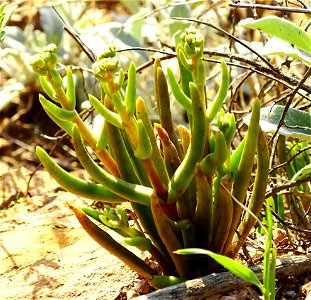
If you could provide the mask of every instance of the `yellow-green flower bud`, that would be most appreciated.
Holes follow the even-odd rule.
[[[116,56],[116,47],[113,45],[110,46],[110,47],[105,50],[102,54],[98,56],[97,61],[99,61],[103,59],[104,58],[109,58],[109,57],[111,58]]]
[[[92,69],[94,74],[97,79],[106,81],[113,78],[115,73],[118,71],[118,67],[119,61],[116,57],[107,57],[95,62],[93,65]]]
[[[56,52],[57,48],[55,44],[49,44],[49,45],[45,47],[38,53],[34,55],[30,58],[29,63],[35,72],[41,75],[46,75],[48,71],[55,67],[57,63],[58,59]]]
[[[191,27],[185,29],[185,32],[181,34],[181,39],[185,44],[184,49],[187,55],[191,57],[192,56],[196,54],[200,55],[201,56],[203,51],[204,43],[204,39],[203,35],[199,32],[197,32],[196,28],[192,26],[189,26]]]
[[[183,42],[187,42],[185,40],[187,35],[194,34],[198,33],[197,32],[196,28],[193,26],[189,26],[191,27],[186,28],[184,32],[182,33],[181,34],[181,39]]]
[[[57,49],[57,46],[54,44],[52,43],[50,44],[45,47],[41,49],[40,53],[55,53]]]
[[[228,114],[225,113],[224,109],[220,109],[220,110],[217,116],[217,127],[223,132],[225,132],[229,125],[228,118]]]
[[[236,130],[236,126],[235,119],[234,115],[230,113],[225,113],[223,109],[221,109],[217,117],[217,126],[223,133],[226,139],[226,141],[231,141],[234,135]]]

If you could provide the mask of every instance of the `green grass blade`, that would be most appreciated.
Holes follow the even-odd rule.
[[[211,252],[212,251],[196,248],[189,248],[187,249],[180,249],[176,251],[175,252],[175,253],[183,255],[207,255],[211,257],[218,263],[228,270],[234,274],[247,281],[255,285],[261,290],[263,290],[263,286],[253,271],[240,263],[228,257],[218,254]]]
[[[264,264],[263,281],[265,289],[269,294],[271,295],[266,297],[269,299],[275,299],[270,296],[276,294],[275,293],[275,271],[276,249],[274,248],[271,249],[272,244],[273,232],[272,233],[273,227],[273,223],[272,214],[269,205],[267,205],[266,208],[266,217],[268,229],[268,235],[265,247],[264,260]]]

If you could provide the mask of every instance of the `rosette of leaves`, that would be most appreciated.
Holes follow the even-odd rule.
[[[212,102],[207,101],[205,87],[206,76],[203,58],[204,37],[193,27],[188,27],[181,35],[181,42],[176,49],[181,85],[168,67],[166,75],[158,58],[154,64],[154,93],[157,103],[159,123],[151,123],[144,99],[137,95],[136,69],[134,62],[130,64],[125,82],[124,70],[120,68],[115,48],[111,47],[101,55],[93,65],[93,73],[99,84],[101,93],[100,99],[90,94],[88,99],[96,111],[104,117],[101,134],[96,138],[79,116],[76,109],[75,87],[71,69],[67,69],[65,89],[63,79],[56,68],[57,61],[56,46],[50,45],[31,58],[30,65],[40,77],[41,85],[49,99],[41,95],[39,99],[47,114],[72,137],[73,146],[82,165],[92,178],[92,182],[79,179],[66,172],[41,148],[37,147],[37,154],[44,167],[61,186],[74,194],[98,201],[117,204],[116,206],[106,204],[103,211],[97,211],[90,208],[78,208],[72,203],[68,203],[87,233],[101,245],[147,279],[156,287],[162,287],[216,271],[220,266],[209,258],[199,256],[182,256],[175,253],[178,249],[198,247],[234,258],[255,223],[264,202],[268,173],[269,152],[265,138],[259,127],[260,103],[255,101],[247,134],[237,149],[232,150],[231,143],[236,131],[234,114],[226,113],[222,108],[229,88],[229,76],[226,63],[221,60],[222,80],[219,90]],[[106,228],[119,233],[127,244],[149,252],[159,265],[160,271],[152,268],[128,249],[112,238]],[[186,109],[190,127],[174,126],[171,115],[169,85],[175,99]],[[139,226],[134,226],[129,221],[128,213],[120,203],[129,202]],[[257,156],[257,166],[255,180],[251,180],[256,152]],[[252,184],[250,198],[247,192]],[[247,209],[242,209],[247,200]]]

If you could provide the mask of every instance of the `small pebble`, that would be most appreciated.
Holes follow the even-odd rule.
[[[141,280],[137,283],[135,287],[135,291],[139,293],[140,294],[147,294],[150,290],[150,285],[148,281],[144,279]]]

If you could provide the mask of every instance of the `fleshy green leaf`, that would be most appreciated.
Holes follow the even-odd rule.
[[[114,202],[119,202],[123,199],[101,185],[85,181],[72,175],[63,169],[41,148],[37,146],[36,153],[38,157],[42,164],[45,168],[51,175],[63,188],[72,193],[80,196],[99,201]]]
[[[150,250],[152,245],[150,239],[149,239],[145,237],[127,237],[123,239],[123,243],[124,241],[127,245],[136,247],[137,248],[142,251],[148,251]]]
[[[305,177],[309,176],[311,173],[311,164],[309,164],[307,165],[298,171],[292,178],[291,182],[294,182]]]
[[[77,112],[74,110],[67,110],[60,107],[47,100],[44,96],[40,94],[39,96],[39,100],[41,104],[45,110],[46,111],[52,114],[59,119],[63,121],[71,121],[76,115],[77,117]]]
[[[53,101],[58,102],[57,97],[54,90],[52,86],[49,82],[45,76],[39,76],[39,79],[41,86],[46,94],[50,97]]]
[[[154,275],[151,281],[150,282],[153,286],[160,289],[163,288],[174,285],[184,282],[184,279],[180,278],[181,277],[170,276],[158,275]]]
[[[110,123],[119,128],[123,128],[122,121],[119,115],[118,114],[113,112],[106,107],[94,96],[90,94],[89,95],[89,100],[92,105],[98,113],[104,117],[106,121]]]
[[[227,66],[224,60],[221,60],[222,76],[221,84],[219,89],[214,99],[210,105],[207,110],[207,122],[210,124],[213,120],[223,104],[223,103],[228,92],[229,86],[229,74]]]
[[[136,68],[134,63],[132,62],[130,65],[128,73],[128,82],[126,90],[125,103],[127,111],[132,115],[134,114],[136,102]]]
[[[66,94],[68,101],[69,106],[70,104],[70,109],[73,110],[75,109],[76,103],[76,95],[75,84],[73,76],[71,69],[72,68],[68,68],[67,71],[67,87]]]
[[[184,92],[179,86],[177,81],[173,72],[170,68],[167,68],[167,74],[169,83],[171,87],[172,92],[174,95],[177,101],[187,110],[188,114],[192,114],[192,107],[191,100]]]
[[[101,129],[96,145],[96,149],[97,151],[101,151],[106,148],[109,142],[109,138],[106,124],[103,122]]]
[[[148,159],[152,154],[152,146],[149,138],[148,133],[141,119],[140,118],[137,122],[137,129],[138,143],[137,147],[134,152],[135,156],[140,159]]]

